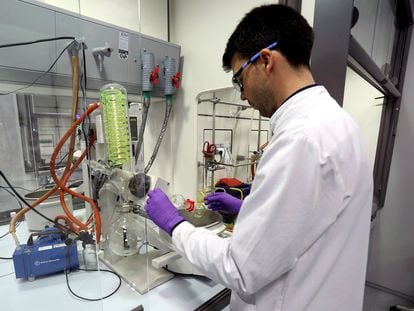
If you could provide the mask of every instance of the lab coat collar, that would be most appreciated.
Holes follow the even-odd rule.
[[[275,128],[277,122],[284,113],[288,108],[291,103],[296,101],[303,97],[308,95],[315,90],[319,90],[320,91],[321,89],[325,90],[325,89],[322,85],[318,84],[312,84],[310,85],[309,85],[299,89],[290,95],[273,114],[270,119],[270,128],[273,135],[273,132]]]

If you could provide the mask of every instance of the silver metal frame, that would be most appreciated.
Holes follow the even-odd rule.
[[[212,144],[215,144],[215,136],[216,126],[215,121],[216,117],[225,117],[227,116],[217,115],[216,112],[216,107],[218,104],[241,107],[247,109],[253,109],[251,106],[224,101],[217,97],[215,90],[201,92],[197,97],[197,104],[200,105],[201,103],[208,102],[212,104],[212,114],[198,114],[198,116],[212,116]],[[204,163],[198,162],[198,167],[204,167],[203,182],[203,186],[206,187],[208,179],[207,175],[209,171],[211,175],[211,181],[210,188],[213,189],[214,187],[214,174],[215,170],[224,169],[224,167],[231,167],[235,168],[238,167],[247,166],[258,163],[258,161],[248,161],[247,163],[237,164],[227,164],[217,161],[213,159]],[[252,119],[259,122],[259,131],[261,128],[261,121],[267,121],[261,117],[257,118]],[[204,95],[210,93],[208,92],[212,93],[212,96],[208,98],[200,98]],[[258,134],[258,141],[257,145],[260,146],[260,131]],[[246,118],[240,117],[230,117],[233,119],[244,119]]]
[[[312,71],[317,82],[323,84],[337,101],[339,105],[343,105],[343,99],[345,83],[351,24],[353,8],[353,0],[315,0],[315,7],[314,26],[315,40],[312,53],[311,64]]]
[[[289,6],[293,8],[299,12],[301,11],[302,1],[300,0],[280,0],[279,3],[282,4]]]
[[[368,54],[351,34],[349,44],[349,55],[353,58],[349,61],[349,65],[368,82],[378,89],[381,92],[389,95],[395,98],[401,98],[401,93],[383,73],[380,69]],[[353,64],[352,60],[356,60],[356,64],[354,66],[350,64]],[[360,71],[364,70],[366,74]]]
[[[403,90],[403,85],[413,22],[413,8],[410,0],[396,0],[396,23],[398,30],[395,40],[392,62],[392,74],[399,82],[394,85],[382,72],[370,57],[350,34],[353,10],[353,0],[316,0],[314,21],[315,43],[312,55],[311,67],[316,81],[326,86],[330,93],[342,107],[347,64],[366,80],[385,95],[385,102],[381,122],[374,168],[374,218],[375,211],[381,208],[384,204],[389,173],[390,169],[398,119],[401,94]]]

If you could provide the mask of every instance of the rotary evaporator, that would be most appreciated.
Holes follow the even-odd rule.
[[[131,116],[128,112],[128,107],[126,91],[122,86],[115,84],[104,85],[101,89],[102,114],[96,118],[102,118],[102,129],[103,135],[98,134],[98,146],[102,136],[106,159],[102,161],[96,160],[95,175],[106,175],[106,181],[100,189],[97,196],[101,210],[103,243],[100,247],[104,250],[100,255],[100,260],[120,275],[132,287],[142,293],[172,278],[174,274],[163,268],[167,265],[171,271],[186,273],[197,274],[193,267],[175,252],[170,237],[161,230],[146,217],[145,208],[146,194],[150,189],[159,188],[169,194],[169,183],[161,178],[148,174],[156,156],[166,130],[173,103],[173,97],[179,85],[179,75],[176,71],[175,60],[167,57],[163,63],[166,109],[159,136],[147,165],[144,165],[143,152],[143,141],[145,126],[149,110],[153,85],[157,83],[159,66],[154,64],[152,53],[143,52],[143,101],[138,123],[130,122]],[[181,214],[196,226],[201,226],[220,231],[224,228],[219,214],[208,210],[197,211],[193,213],[185,210],[185,205],[178,205]],[[139,122],[138,137],[136,143],[131,143],[131,124],[137,127]],[[99,162],[107,163],[107,167],[98,166]]]
[[[154,65],[154,54],[144,51],[142,55],[142,103],[129,103],[126,89],[122,85],[114,83],[107,84],[100,88],[100,103],[94,103],[79,117],[73,120],[71,127],[61,139],[51,159],[51,172],[56,184],[53,194],[61,196],[61,203],[66,215],[59,215],[54,222],[62,221],[81,238],[70,246],[70,268],[81,266],[93,269],[99,267],[98,260],[120,275],[128,284],[139,292],[144,293],[175,276],[171,271],[192,274],[199,274],[185,259],[175,252],[170,237],[149,220],[145,212],[146,193],[151,189],[159,188],[169,195],[170,184],[162,178],[148,174],[154,162],[166,131],[173,105],[173,97],[179,86],[180,75],[176,70],[176,60],[167,56],[161,64]],[[32,278],[61,271],[66,271],[67,267],[65,238],[53,230],[43,230],[46,236],[35,240],[29,245],[20,245],[15,254],[16,277],[21,278]],[[148,162],[144,162],[143,144],[146,122],[150,109],[152,93],[162,74],[165,100],[165,112],[158,137]],[[69,137],[73,146],[75,129],[83,124],[87,117],[89,121],[89,128],[93,133],[89,143],[83,142],[83,151],[73,158],[74,164],[66,169],[62,176],[56,177],[56,155]],[[80,220],[73,215],[69,205],[64,198],[65,193],[80,196],[66,186],[70,174],[80,165],[85,173],[82,188],[86,193],[82,197],[85,202],[87,219]],[[185,210],[184,202],[175,204],[185,218],[196,226],[205,227],[218,232],[224,229],[220,215],[207,209],[192,212]],[[45,262],[44,268],[36,270],[34,264],[26,264],[28,254],[39,254],[37,262]],[[57,251],[62,257],[51,266],[50,259]],[[54,253],[41,251],[51,245]],[[169,269],[163,269],[167,264]]]

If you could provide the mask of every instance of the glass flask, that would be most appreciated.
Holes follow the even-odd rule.
[[[141,224],[131,213],[131,209],[129,205],[127,206],[124,205],[119,211],[119,217],[111,224],[109,234],[109,247],[112,252],[117,255],[122,256],[129,256],[133,255],[138,252],[140,248],[143,244],[143,236],[144,232],[143,228]]]

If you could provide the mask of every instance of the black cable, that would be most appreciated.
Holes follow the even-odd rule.
[[[10,231],[7,231],[7,232],[0,236],[0,240],[4,238],[5,237],[10,234]],[[19,219],[16,224],[15,227],[16,228],[20,225],[22,221]]]
[[[1,176],[7,184],[10,187],[14,194],[34,212],[45,219],[54,224],[58,227],[62,227],[69,231],[76,234],[76,235],[80,235],[70,228],[66,226],[62,225],[46,216],[38,211],[29,204],[14,188],[8,180],[1,170],[0,169],[0,174]]]
[[[9,190],[7,189],[11,187],[8,187],[0,186],[0,189],[2,189],[7,192],[16,199],[17,202],[19,206],[18,210],[24,209],[21,203],[15,195]],[[7,235],[11,233],[8,231],[0,236],[0,239],[2,239],[7,236]],[[15,226],[16,228],[20,225],[21,221],[18,221]],[[19,188],[21,188],[20,186]],[[22,189],[24,189],[23,187]]]
[[[88,301],[99,301],[110,297],[116,293],[119,289],[121,287],[122,281],[120,275],[113,271],[105,269],[83,269],[79,268],[73,269],[73,271],[80,270],[78,271],[95,272],[105,272],[110,273],[118,277],[119,282],[116,288],[112,292],[107,295],[100,298],[93,298],[83,297],[75,293],[70,286],[69,281],[69,275],[68,271],[70,268],[70,245],[74,242],[70,240],[68,244],[67,242],[65,261],[66,265],[65,270],[65,274],[66,282],[69,292],[74,296],[80,299]]]
[[[16,186],[13,187],[16,189],[21,189],[25,191],[32,192],[37,190],[33,190],[22,187]],[[6,189],[11,187],[0,186],[0,188]]]
[[[2,189],[7,192],[14,198],[15,198],[18,204],[19,204],[19,208],[16,210],[20,210],[23,209],[23,205],[22,204],[16,196],[8,189],[9,187],[0,186],[0,189]],[[0,240],[2,239],[10,233],[8,230],[7,232],[1,235],[0,236]],[[18,221],[16,224],[16,228],[20,225],[21,221]],[[21,188],[20,186],[19,188]]]
[[[67,156],[68,156],[69,152],[68,152],[59,160],[60,161],[56,163],[56,166],[60,165]]]
[[[44,42],[54,41],[61,40],[70,40],[68,39],[74,40],[75,38],[76,37],[63,36],[61,37],[57,37],[44,39],[40,39],[38,40],[25,42],[15,43],[0,45],[0,48],[14,47],[17,46],[27,45],[39,43]]]
[[[87,89],[87,79],[86,68],[86,64],[85,47],[83,42],[82,44],[82,49],[83,65],[84,82],[85,93]]]
[[[80,299],[88,301],[99,301],[110,297],[116,293],[119,289],[121,287],[122,281],[121,277],[115,272],[110,270],[104,269],[83,269],[77,268],[79,269],[75,269],[75,270],[91,272],[105,272],[110,273],[118,277],[119,282],[116,288],[112,292],[107,295],[100,298],[93,298],[83,297],[75,293],[69,285],[68,270],[65,270],[65,273],[66,281],[68,289],[72,295]]]
[[[165,270],[175,275],[185,276],[189,276],[190,274],[181,273],[179,272],[175,272],[169,269],[167,264],[165,267],[163,267]],[[192,274],[190,275],[194,275],[196,274]]]
[[[148,100],[144,98],[143,105],[143,109],[140,128],[135,150],[135,164],[139,163],[138,162],[139,156],[141,152],[141,148],[143,143],[144,134],[146,125],[147,118],[149,111],[150,105],[149,100]]]
[[[87,96],[86,98],[87,84],[87,80],[86,63],[85,46],[82,46],[82,63],[83,71],[81,77],[81,81],[80,86],[81,84],[82,97],[85,108],[86,110],[86,104]],[[88,146],[89,145],[88,136],[90,133],[90,128],[91,120],[90,122],[90,117],[89,115],[87,116],[88,120],[88,128],[86,132],[85,129],[85,123],[86,122],[82,123],[82,130],[84,137],[85,141],[85,145]],[[89,159],[89,154],[87,154],[87,159]]]
[[[9,231],[0,236],[0,239],[4,238],[6,236],[11,233]],[[16,226],[17,228],[17,225]]]
[[[87,222],[91,220],[94,215],[92,211],[89,217],[88,216]]]
[[[8,187],[0,186],[0,189],[2,189],[10,194],[17,202],[19,206],[18,210],[19,209],[23,209],[23,207],[21,203],[15,195],[9,190],[7,189],[11,187]],[[19,188],[21,188],[20,186]]]
[[[149,171],[157,155],[158,151],[163,139],[164,135],[167,130],[168,121],[172,110],[172,102],[167,99],[166,104],[166,109],[163,124],[155,146],[152,154],[144,170],[145,175]]]
[[[56,223],[55,222],[43,214],[39,212],[35,209],[22,197],[20,195],[13,187],[5,176],[1,170],[0,171],[0,175],[12,190],[15,195],[32,210],[38,214],[40,216],[52,223]]]
[[[30,87],[34,85],[35,83],[52,70],[52,69],[63,54],[75,41],[74,39],[73,41],[66,46],[60,53],[58,56],[47,70],[40,75],[32,82],[28,85],[17,89],[6,93],[2,93],[1,95],[8,95],[19,91]]]

